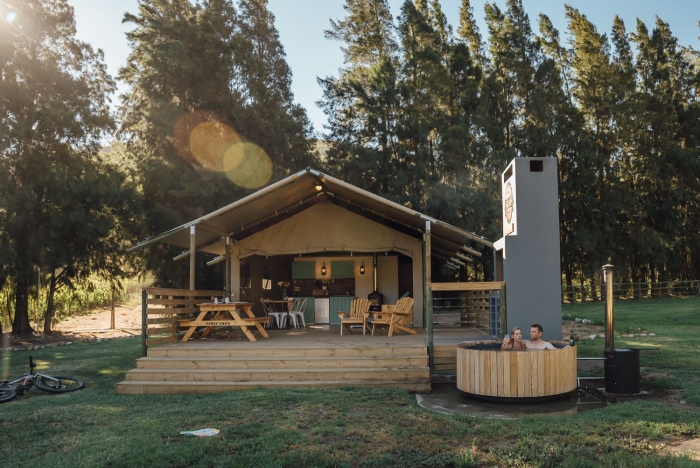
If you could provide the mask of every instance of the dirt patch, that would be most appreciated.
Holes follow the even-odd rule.
[[[3,333],[0,339],[0,348],[11,348],[35,346],[81,341],[95,341],[99,339],[107,339],[137,336],[141,335],[141,305],[130,307],[115,307],[115,328],[111,330],[111,309],[98,309],[87,315],[79,315],[71,317],[57,324],[53,333],[47,334],[42,333],[15,335],[8,333]]]
[[[676,455],[685,455],[689,456],[691,460],[700,461],[700,438],[694,438],[696,439],[678,440],[668,440],[663,442],[665,446],[660,453]]]
[[[573,330],[576,340],[589,339],[590,335],[595,335],[598,337],[604,336],[604,327],[591,324],[587,324],[567,320],[562,323],[562,340],[568,340],[571,331]]]

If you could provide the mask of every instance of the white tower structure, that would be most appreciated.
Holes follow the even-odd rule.
[[[515,325],[522,328],[525,340],[529,338],[529,330],[532,324],[540,324],[544,329],[543,339],[558,340],[562,338],[560,242],[559,228],[557,158],[515,158],[502,174],[503,237],[494,243],[496,260],[496,279],[506,282],[507,333]]]

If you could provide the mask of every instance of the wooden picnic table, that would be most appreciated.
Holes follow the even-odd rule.
[[[256,317],[252,311],[252,304],[247,302],[230,302],[228,303],[203,303],[198,305],[200,312],[196,319],[181,320],[180,323],[182,327],[189,327],[187,333],[183,336],[182,341],[186,343],[198,327],[205,327],[201,337],[204,338],[216,327],[227,327],[238,326],[250,341],[257,341],[249,327],[255,327],[263,337],[268,338],[269,336],[261,324],[269,322],[269,317]],[[239,312],[240,310],[244,311],[246,316],[242,318]]]

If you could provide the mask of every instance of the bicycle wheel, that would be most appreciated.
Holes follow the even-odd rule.
[[[0,387],[0,403],[2,403],[13,400],[17,395],[16,390],[14,387],[8,386],[7,387],[3,386],[4,387]]]
[[[35,385],[37,389],[51,393],[63,393],[78,390],[84,387],[84,383],[80,380],[69,377],[61,376],[57,376],[37,375],[35,382]]]

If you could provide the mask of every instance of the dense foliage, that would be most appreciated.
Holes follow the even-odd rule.
[[[346,18],[332,22],[326,37],[341,41],[346,63],[337,76],[318,80],[325,91],[321,104],[329,119],[328,170],[354,184],[494,240],[499,237],[500,174],[512,157],[558,157],[559,175],[562,272],[566,283],[599,281],[599,266],[609,262],[615,264],[622,280],[633,281],[699,278],[700,274],[700,149],[699,56],[692,48],[679,45],[667,24],[658,17],[651,31],[639,20],[630,34],[617,16],[609,36],[601,32],[577,9],[565,5],[569,39],[563,42],[547,16],[539,15],[539,34],[534,32],[521,0],[507,0],[505,10],[490,2],[483,8],[488,29],[485,41],[478,30],[470,0],[462,0],[456,38],[437,0],[405,0],[399,18],[391,18],[387,0],[346,0]],[[490,255],[484,255],[485,266],[467,272],[479,278],[488,268]]]
[[[137,208],[137,198],[127,178],[116,165],[99,154],[102,136],[113,129],[114,123],[109,111],[109,94],[114,90],[114,82],[106,72],[101,52],[76,39],[73,10],[65,0],[27,0],[16,5],[13,11],[8,4],[0,7],[5,21],[0,31],[0,245],[0,285],[11,289],[14,300],[13,333],[31,332],[28,311],[30,288],[36,282],[38,266],[44,283],[48,285],[45,332],[51,329],[55,291],[94,274],[116,280],[123,274],[124,260],[122,253],[124,234],[130,231]]]
[[[141,0],[138,14],[126,14],[123,20],[135,26],[127,35],[132,48],[127,64],[120,72],[120,78],[130,86],[121,109],[121,136],[126,142],[125,153],[136,161],[136,175],[145,203],[143,235],[153,236],[176,227],[252,193],[266,183],[278,180],[307,166],[315,165],[311,135],[312,129],[304,109],[294,103],[290,88],[291,74],[266,0],[208,0],[197,2],[186,0]],[[187,262],[172,263],[172,258],[181,252],[179,248],[158,244],[144,250],[148,270],[155,272],[157,284],[183,287],[188,285]],[[199,255],[196,282],[198,288],[221,288],[221,264],[214,268],[206,268],[204,255]],[[232,160],[249,162],[246,177],[240,177],[241,171],[231,172]]]

